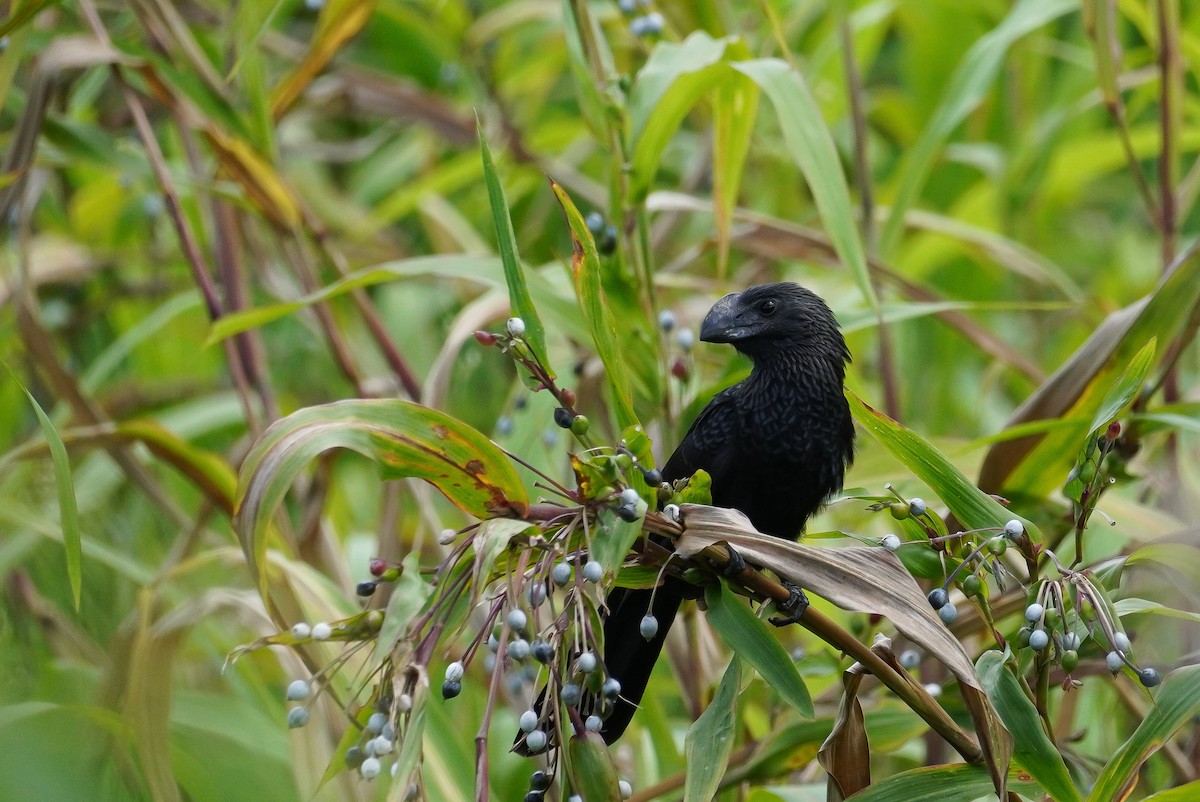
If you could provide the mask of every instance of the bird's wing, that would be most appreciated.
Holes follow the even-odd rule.
[[[662,475],[668,482],[692,476],[698,470],[703,469],[712,477],[714,486],[720,486],[721,478],[731,470],[737,454],[738,402],[741,384],[728,388],[715,396],[696,418],[677,448],[662,469]]]

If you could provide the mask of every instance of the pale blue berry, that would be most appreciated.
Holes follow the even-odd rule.
[[[365,759],[359,769],[362,776],[366,779],[373,779],[381,772],[382,765],[379,759],[375,757],[370,757]]]
[[[506,326],[508,333],[513,337],[520,337],[525,333],[526,329],[525,322],[519,317],[512,317],[508,319]]]
[[[311,694],[311,688],[306,680],[298,679],[291,682],[288,686],[286,692],[286,699],[289,701],[302,701],[308,698]]]
[[[310,637],[311,633],[311,628],[306,622],[298,622],[291,627],[291,633],[294,637],[302,639]]]
[[[671,332],[675,327],[677,322],[675,314],[669,310],[664,310],[659,315],[658,322],[660,329],[664,332]]]
[[[595,583],[600,581],[603,575],[603,567],[598,561],[590,560],[584,565],[583,572],[583,576],[586,581]]]
[[[368,733],[375,735],[381,734],[384,726],[387,722],[387,715],[381,712],[375,712],[369,717],[365,727]]]
[[[570,580],[572,571],[570,565],[565,562],[559,562],[554,565],[551,572],[552,579],[558,586],[565,586]]]
[[[914,516],[919,516],[924,515],[927,509],[926,501],[918,497],[915,497],[909,501],[910,512]]]
[[[507,649],[507,655],[514,660],[521,661],[525,660],[530,655],[530,644],[524,639],[518,638],[509,643]]]
[[[509,627],[513,630],[519,632],[524,630],[527,624],[527,616],[525,612],[519,609],[513,609],[508,614],[506,619]]]
[[[640,633],[644,639],[648,641],[653,639],[659,630],[659,622],[655,616],[649,614],[644,616],[640,623]]]
[[[957,610],[954,604],[950,602],[948,602],[940,608],[939,607],[938,614],[939,616],[944,623],[950,624],[957,619]]]
[[[1131,643],[1126,633],[1119,631],[1115,633],[1113,640],[1113,645],[1116,650],[1124,653],[1129,651],[1131,647]]]
[[[585,721],[585,729],[590,732],[599,732],[603,725],[603,721],[598,715],[589,715]]]
[[[896,534],[886,534],[881,540],[881,545],[888,551],[894,552],[901,546],[901,540]]]
[[[1046,648],[1049,642],[1049,637],[1045,630],[1037,629],[1030,632],[1029,645],[1034,651],[1041,651]]]
[[[598,664],[596,655],[590,651],[585,651],[578,656],[577,663],[580,671],[586,674],[593,672],[596,668]]]
[[[309,722],[310,716],[309,710],[304,707],[296,707],[289,710],[287,718],[288,727],[291,729],[304,727]]]
[[[530,752],[536,753],[542,751],[547,744],[548,738],[545,732],[540,730],[534,730],[526,735],[526,746]]]
[[[537,727],[538,721],[538,715],[534,710],[530,709],[522,713],[519,722],[520,729],[527,733],[534,731]]]
[[[1044,608],[1041,604],[1033,603],[1026,608],[1025,617],[1028,622],[1033,623],[1040,621],[1044,613]]]
[[[1115,673],[1120,671],[1124,665],[1124,661],[1121,654],[1117,651],[1110,651],[1106,657],[1106,662],[1107,666],[1111,672]]]
[[[332,634],[332,628],[330,624],[323,622],[312,625],[311,636],[314,640],[321,641],[327,640]]]
[[[447,665],[445,672],[445,680],[450,681],[457,681],[462,679],[465,673],[464,665],[458,661],[454,661]]]
[[[1024,532],[1024,527],[1021,521],[1014,519],[1007,522],[1004,527],[1004,534],[1010,538],[1019,538]]]

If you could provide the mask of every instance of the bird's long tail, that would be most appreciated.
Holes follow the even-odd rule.
[[[607,675],[617,679],[621,685],[621,693],[613,711],[605,720],[601,732],[606,743],[613,743],[624,733],[643,695],[668,633],[684,597],[683,590],[688,586],[680,580],[668,577],[663,585],[653,592],[653,604],[650,589],[614,588],[605,600],[610,613],[604,624],[604,659]],[[658,621],[658,632],[648,641],[640,633],[642,619],[651,613]]]
[[[600,732],[606,743],[612,744],[624,733],[641,700],[670,628],[682,602],[687,584],[668,576],[663,584],[654,593],[649,589],[614,588],[605,601],[609,612],[604,625],[604,661],[607,676],[617,679],[621,685],[620,694],[611,713],[605,719]],[[641,620],[648,614],[655,615],[659,629],[649,641],[641,635]],[[513,749],[517,754],[528,756],[532,754],[525,742],[525,735],[522,731],[515,737]],[[586,695],[580,704],[580,709],[587,711],[604,707],[602,700]],[[540,717],[546,704],[547,688],[543,687],[533,707]],[[552,732],[555,728],[552,722],[548,727]]]

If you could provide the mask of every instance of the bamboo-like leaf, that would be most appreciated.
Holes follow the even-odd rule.
[[[807,718],[813,715],[812,700],[794,662],[771,631],[768,624],[754,615],[743,601],[737,598],[721,583],[705,587],[705,598],[707,605],[707,619],[730,650],[751,665],[769,686],[785,701]]]
[[[722,779],[725,773],[735,740],[736,714],[736,702],[741,680],[741,659],[735,654],[723,676],[716,693],[706,709],[689,729],[685,737],[686,770],[684,796],[685,802],[708,802],[715,799]]]
[[[497,237],[499,252],[503,266],[513,314],[521,318],[525,324],[525,338],[537,359],[553,378],[554,374],[546,354],[545,330],[531,296],[526,282],[524,269],[520,263],[515,236],[504,192],[482,129],[477,120],[477,130],[483,165],[483,172]],[[521,371],[522,379],[532,388],[536,381],[525,372]]]
[[[974,802],[981,799],[995,799],[992,778],[982,766],[967,764],[941,765],[907,770],[878,781],[849,798],[845,802],[909,802],[926,799],[941,802]],[[1022,772],[1013,770],[1008,773],[1008,789],[1026,797],[1037,799],[1042,790]]]
[[[744,75],[736,73],[729,79],[721,82],[715,88],[713,107],[714,114],[713,133],[713,201],[718,255],[718,276],[725,277],[727,267],[732,222],[758,108],[759,91],[756,85]]]
[[[623,429],[639,424],[633,408],[629,378],[618,349],[615,322],[605,300],[600,278],[600,260],[593,237],[586,225],[585,220],[563,188],[552,180],[552,188],[564,211],[571,232],[573,246],[572,273],[579,304],[589,325],[594,346],[604,365],[619,428]]]
[[[1088,797],[1088,802],[1106,802],[1123,798],[1136,779],[1140,766],[1167,743],[1180,728],[1200,712],[1200,665],[1191,665],[1176,670],[1167,675],[1155,697],[1155,703],[1137,729],[1116,751],[1097,778]]]
[[[1060,753],[1046,734],[1037,711],[1016,678],[1006,666],[1006,654],[990,649],[977,661],[977,668],[987,694],[1013,738],[1014,757],[1056,802],[1081,802],[1082,797],[1073,782]]]
[[[735,68],[755,81],[772,102],[788,149],[804,176],[817,207],[829,238],[841,261],[855,279],[864,297],[872,309],[878,306],[845,177],[837,151],[828,128],[824,123],[818,106],[801,75],[785,62],[775,58],[734,63]]]
[[[59,512],[69,585],[76,610],[80,610],[82,589],[82,540],[76,499],[69,458],[62,440],[52,422],[35,398],[20,382],[14,372],[8,368],[10,374],[20,387],[34,411],[48,445],[53,466],[59,503]]]
[[[855,418],[879,443],[936,493],[947,505],[954,516],[968,528],[1003,527],[1006,522],[1015,518],[1022,521],[1026,532],[1034,542],[1042,542],[1042,536],[1036,526],[1007,509],[981,490],[958,470],[956,466],[924,439],[868,405],[847,389],[846,394]]]
[[[276,226],[286,231],[292,231],[298,228],[301,220],[301,213],[299,203],[278,172],[245,141],[226,133],[215,125],[209,125],[204,131],[223,169],[242,187],[250,201]]]
[[[731,74],[726,52],[732,49],[734,58],[749,55],[744,44],[735,38],[714,39],[704,31],[694,31],[681,43],[662,42],[658,44],[637,75],[637,81],[629,101],[632,150],[631,156],[632,192],[635,199],[643,198],[652,185],[661,155],[685,117],[705,96]]]
[[[313,80],[333,58],[365,25],[372,15],[376,4],[375,0],[328,0],[321,9],[319,20],[307,53],[302,60],[276,88],[271,103],[273,117],[277,120],[282,117]]]
[[[907,211],[912,207],[931,169],[941,145],[967,115],[981,103],[1002,66],[1007,51],[1017,39],[1051,21],[1076,9],[1078,4],[1072,0],[1021,0],[1009,13],[1003,22],[974,44],[949,80],[941,103],[914,146],[910,150],[899,181],[899,188],[892,203],[891,213],[880,238],[880,252],[886,257],[891,255],[900,235]]]
[[[499,278],[503,274],[502,263],[494,256],[456,255],[414,257],[375,265],[358,270],[294,301],[257,307],[224,316],[213,323],[205,345],[212,345],[238,333],[262,326],[318,303],[339,297],[355,289],[417,276],[433,276],[460,279],[491,286],[501,286]],[[553,324],[570,337],[587,338],[587,329],[579,320],[578,308],[574,302],[550,289],[543,279],[527,282],[535,306],[553,317]]]
[[[261,436],[244,461],[239,484],[235,526],[251,568],[265,597],[266,577],[263,567],[270,521],[295,478],[316,455],[333,448],[348,448],[376,461],[383,480],[413,477],[427,480],[464,511],[480,519],[509,514],[523,515],[529,499],[512,464],[496,446],[479,432],[443,413],[401,400],[351,400],[303,409],[275,423]]]

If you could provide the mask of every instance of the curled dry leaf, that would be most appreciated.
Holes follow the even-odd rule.
[[[794,582],[846,610],[878,614],[887,618],[905,635],[934,655],[966,686],[981,689],[980,681],[969,657],[933,611],[922,591],[894,554],[880,548],[820,548],[785,540],[757,532],[747,518],[736,510],[694,505],[683,505],[682,514],[685,529],[676,546],[679,553],[689,556],[714,543],[725,542],[732,546],[749,562],[768,567],[780,577]]]

